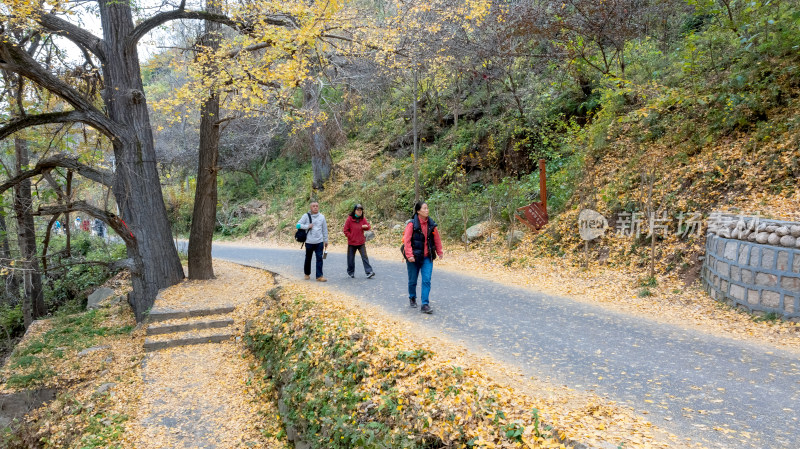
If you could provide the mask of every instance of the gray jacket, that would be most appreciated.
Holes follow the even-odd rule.
[[[306,240],[306,244],[328,243],[328,232],[327,223],[325,217],[321,212],[317,214],[311,214],[313,226],[308,232]],[[307,213],[303,215],[298,223],[302,229],[308,230],[309,222],[309,215]]]

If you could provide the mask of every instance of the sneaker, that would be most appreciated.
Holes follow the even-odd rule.
[[[315,279],[317,280],[315,281],[322,282],[327,282],[327,279],[323,277],[319,277]]]
[[[348,273],[349,277],[354,278],[354,274],[349,274]]]
[[[375,272],[371,272],[365,276],[369,279],[373,278],[375,276]]]
[[[417,307],[416,298],[412,297],[413,298],[409,298],[409,305],[411,308],[415,308]]]
[[[305,274],[304,279],[308,280],[310,279],[310,275],[306,275]]]
[[[429,305],[425,304],[427,305],[423,305],[420,310],[421,312],[426,314],[430,314],[434,311],[432,309]]]

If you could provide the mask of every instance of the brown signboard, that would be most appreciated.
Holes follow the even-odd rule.
[[[517,209],[518,213],[517,218],[533,230],[537,231],[543,227],[548,223],[548,215],[543,204],[540,202],[533,202],[527,206]]]
[[[539,159],[540,183],[540,197],[543,202],[534,202],[526,206],[517,209],[516,217],[533,231],[537,231],[542,228],[548,223],[547,204],[546,177],[545,163],[544,159]]]

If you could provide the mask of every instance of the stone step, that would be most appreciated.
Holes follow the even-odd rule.
[[[146,352],[175,347],[212,343],[219,343],[231,339],[234,333],[228,332],[214,334],[197,336],[188,336],[176,338],[160,340],[156,339],[145,339],[144,348]]]
[[[233,319],[224,319],[220,320],[190,322],[157,326],[150,326],[147,328],[146,335],[157,335],[171,333],[184,332],[193,330],[210,329],[215,329],[224,328],[233,325],[234,321]]]
[[[151,323],[175,319],[189,318],[231,313],[235,310],[235,306],[224,306],[222,307],[203,309],[179,310],[162,310],[156,309],[151,311],[147,319]]]

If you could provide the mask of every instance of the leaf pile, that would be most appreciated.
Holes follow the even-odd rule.
[[[284,421],[298,432],[302,439],[319,448],[380,447],[564,447],[565,442],[577,439],[588,442],[624,442],[626,447],[669,447],[657,442],[650,424],[611,404],[590,401],[563,411],[544,410],[558,401],[534,400],[510,386],[493,381],[485,372],[441,343],[434,344],[413,325],[397,322],[360,306],[355,312],[350,298],[293,284],[285,288],[272,308],[254,323],[246,339],[262,365],[267,382],[274,384],[285,407],[281,414]],[[606,427],[626,430],[609,434]],[[558,424],[556,430],[545,422]],[[562,393],[541,391],[546,395]]]

